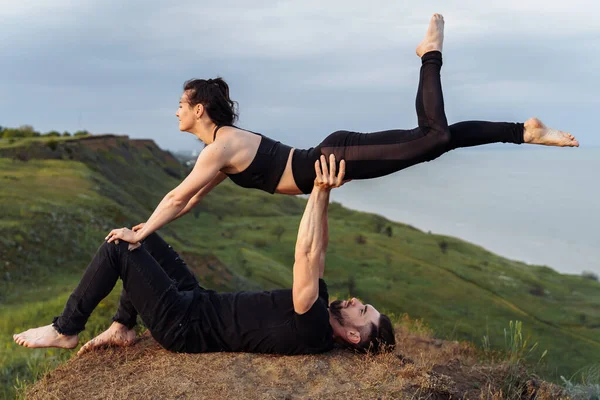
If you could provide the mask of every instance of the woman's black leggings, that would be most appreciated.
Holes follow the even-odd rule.
[[[442,64],[442,54],[434,50],[423,55],[416,101],[416,108],[418,120],[418,127],[411,130],[391,130],[368,133],[341,131],[334,132],[316,147],[306,150],[296,150],[293,156],[292,165],[294,178],[301,191],[307,194],[311,192],[315,178],[314,163],[322,154],[328,156],[333,153],[337,160],[345,159],[346,165],[345,179],[368,179],[384,176],[422,162],[430,161],[455,148],[502,142],[519,144],[523,143],[524,123],[515,123],[475,121],[460,122],[449,126],[445,115],[440,75]]]

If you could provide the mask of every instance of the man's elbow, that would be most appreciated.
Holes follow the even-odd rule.
[[[314,304],[318,297],[318,287],[308,286],[310,287],[305,287],[299,290],[293,290],[293,297],[294,311],[298,314],[303,314],[310,310]]]

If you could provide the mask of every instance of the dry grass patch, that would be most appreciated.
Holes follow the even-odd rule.
[[[438,340],[422,333],[414,333],[402,326],[397,326],[397,348],[394,352],[365,356],[342,350],[335,350],[326,354],[310,356],[285,356],[239,353],[178,354],[163,350],[154,340],[147,336],[131,347],[99,350],[80,357],[76,356],[28,389],[26,395],[28,399],[66,398],[71,399],[127,399],[136,398],[153,399],[224,398],[264,399],[510,399],[512,395],[501,392],[508,369],[502,364],[483,364],[478,361],[477,352],[470,344]],[[562,392],[558,387],[523,376],[525,388],[520,398],[559,399]]]

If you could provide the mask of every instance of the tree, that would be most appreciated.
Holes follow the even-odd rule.
[[[443,254],[444,252],[444,255],[447,251],[448,247],[448,242],[447,242],[444,240],[443,240],[438,244]]]
[[[71,135],[68,131],[64,131],[62,135],[62,136],[66,137],[70,137]]]
[[[391,226],[389,225],[387,225],[384,230],[384,232],[388,237],[392,237],[393,235],[393,230]]]
[[[60,132],[53,130],[48,132],[43,136],[54,137],[59,137],[61,136]]]
[[[599,279],[598,275],[595,273],[591,271],[583,271],[582,273],[582,277],[593,280],[598,281]]]
[[[31,133],[35,132],[33,126],[29,125],[25,124],[27,125],[21,125],[18,129],[23,132],[27,133]]]
[[[75,137],[78,137],[90,135],[90,133],[86,130],[78,130],[80,131],[76,131],[74,134]]]

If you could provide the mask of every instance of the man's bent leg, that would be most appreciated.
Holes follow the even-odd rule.
[[[200,286],[198,281],[184,261],[180,257],[170,245],[156,233],[151,233],[141,244],[159,264],[180,291],[192,290]],[[126,290],[123,289],[116,314],[114,315],[113,320],[122,324],[130,329],[134,327],[136,323],[137,312],[130,300]]]
[[[128,296],[127,291],[123,288],[120,295],[118,307],[116,312],[112,319],[113,321],[118,322],[126,327],[131,330],[137,323],[137,317],[138,313]]]
[[[123,286],[131,303],[140,315],[145,324],[153,334],[161,335],[165,331],[173,333],[177,328],[171,326],[172,319],[177,319],[178,314],[182,314],[187,311],[190,303],[189,297],[179,293],[170,278],[143,246],[132,251],[128,250],[129,243],[124,242],[117,243],[104,243],[86,270],[80,283],[74,291],[68,301],[63,314],[54,320],[54,326],[59,333],[73,335],[83,330],[90,315],[100,301],[109,294],[120,276],[123,281]]]
[[[186,328],[185,319],[192,301],[193,291],[180,291],[161,266],[143,246],[131,251],[127,249],[128,243],[121,243],[117,246],[120,259],[120,275],[123,282],[123,287],[129,300],[154,338],[164,347],[170,350],[182,350],[181,334]]]
[[[91,262],[86,269],[79,283],[70,296],[61,315],[54,318],[53,323],[54,328],[60,333],[66,335],[75,335],[84,330],[87,320],[100,301],[106,297],[113,289],[119,277],[118,257],[115,251],[116,245],[112,245],[105,242],[100,246]]]
[[[129,244],[125,242],[109,244],[105,242],[99,249],[84,273],[81,281],[69,298],[62,314],[54,319],[53,325],[32,329],[13,336],[16,343],[28,347],[61,347],[72,348],[77,345],[77,334],[84,329],[88,318],[101,300],[109,294],[120,275],[133,305],[160,344],[169,349],[178,350],[183,348],[178,340],[184,330],[183,321],[191,303],[191,292],[178,292],[170,279],[148,252],[141,247],[132,251],[128,251]]]

